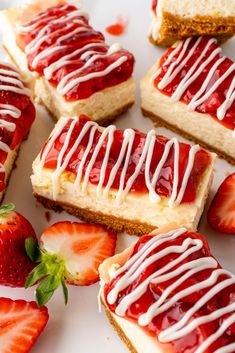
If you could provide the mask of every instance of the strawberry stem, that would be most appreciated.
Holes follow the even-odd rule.
[[[39,265],[32,270],[27,279],[25,284],[25,288],[28,288],[34,285],[38,282],[40,282],[36,290],[36,300],[39,307],[41,307],[47,303],[51,298],[57,288],[61,285],[63,290],[65,305],[68,301],[68,292],[64,282],[65,266],[64,261],[57,256],[57,255],[45,253],[37,247],[37,251],[35,248],[35,243],[29,238],[26,242],[26,251],[30,254],[30,258],[35,260],[36,258]]]
[[[0,215],[3,215],[12,211],[15,209],[15,205],[12,203],[7,203],[9,204],[2,205],[0,208]]]

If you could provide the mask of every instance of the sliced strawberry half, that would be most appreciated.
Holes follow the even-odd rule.
[[[55,224],[51,227],[45,230],[41,238],[41,247],[49,254],[57,254],[60,258],[64,260],[66,270],[65,274],[65,278],[72,284],[84,286],[92,284],[98,281],[99,279],[98,267],[103,261],[114,254],[116,241],[116,234],[112,231],[102,226],[90,224],[65,222],[60,222]]]
[[[35,302],[27,302],[23,300],[13,300],[6,298],[0,298],[0,349],[1,353],[28,353],[31,349],[46,325],[49,317],[48,312],[46,307],[39,308]]]
[[[40,250],[36,249],[35,241],[31,239],[26,242],[26,249],[28,254],[33,261],[39,262],[39,264],[30,274],[26,282],[26,287],[33,285],[39,280],[42,280],[36,291],[36,298],[39,306],[44,305],[51,297],[56,288],[61,284],[64,292],[65,301],[66,303],[68,294],[65,282],[75,285],[84,286],[93,284],[99,280],[99,275],[98,268],[103,261],[114,254],[116,242],[116,233],[102,226],[75,222],[58,222],[53,225],[44,231],[40,240]]]
[[[220,186],[210,206],[207,216],[208,222],[212,228],[219,232],[230,234],[235,234],[235,172],[226,178]]]

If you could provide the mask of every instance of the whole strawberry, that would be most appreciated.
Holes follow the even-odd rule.
[[[29,274],[35,266],[35,265],[27,256],[25,248],[25,240],[30,237],[36,239],[35,231],[27,219],[14,210],[15,206],[11,203],[0,207],[0,285],[3,285],[13,287],[24,287],[26,279]]]

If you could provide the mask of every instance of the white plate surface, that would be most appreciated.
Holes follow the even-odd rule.
[[[127,353],[127,349],[110,326],[103,312],[98,313],[97,296],[99,284],[88,287],[69,287],[69,305],[64,308],[62,294],[59,289],[48,305],[50,316],[48,325],[33,349],[31,353],[88,353],[92,352],[113,353]],[[146,132],[154,127],[150,120],[142,117],[140,110],[139,80],[153,64],[163,51],[151,45],[147,39],[147,33],[150,17],[150,1],[134,0],[121,0],[117,1],[99,0],[84,0],[84,4],[90,15],[90,19],[95,28],[103,32],[106,27],[114,22],[117,15],[128,16],[129,22],[126,34],[117,38],[106,35],[108,43],[120,42],[126,48],[135,54],[136,64],[134,76],[137,86],[137,96],[135,106],[127,113],[116,121],[116,125],[120,128],[134,127]],[[57,214],[50,211],[51,217],[50,223],[46,220],[44,208],[36,202],[32,195],[30,180],[32,162],[41,148],[43,143],[53,127],[52,120],[43,107],[38,107],[38,117],[31,130],[28,140],[23,143],[17,163],[17,168],[13,171],[4,202],[14,202],[17,210],[27,217],[32,223],[38,235],[49,225],[59,220],[76,220],[65,213]],[[227,236],[213,232],[209,227],[206,221],[206,208],[199,229],[202,233],[206,235],[213,253],[225,268],[233,271],[235,263],[234,251],[235,247],[235,237]],[[230,173],[235,171],[235,167],[231,167],[226,161],[218,160],[216,164],[214,181],[207,206],[224,177]],[[0,286],[0,296],[21,299],[34,300],[33,289],[26,290],[22,289],[11,289]],[[119,235],[117,250],[122,249],[136,239],[127,235]],[[235,40],[231,40],[223,46],[225,54],[235,59]],[[20,0],[16,1],[0,0],[0,9],[11,6],[16,6],[25,2]],[[171,137],[173,133],[160,127],[157,131]],[[3,51],[0,49],[1,58],[5,57]]]

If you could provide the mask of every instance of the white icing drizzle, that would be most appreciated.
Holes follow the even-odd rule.
[[[18,93],[22,94],[26,94],[26,89],[22,82],[21,77],[19,72],[17,72],[13,65],[0,61],[0,65],[4,65],[5,68],[0,68],[0,80],[2,83],[0,86],[0,90],[12,91]],[[21,111],[13,105],[0,103],[0,116],[4,116],[8,115],[16,119],[21,116]],[[0,127],[7,130],[11,132],[15,131],[16,127],[16,123],[6,121],[5,119],[0,119]],[[0,149],[8,153],[10,149],[6,144],[0,141]],[[1,169],[0,167],[1,172],[5,171],[4,167],[1,163]],[[17,87],[11,86],[7,83],[17,85]]]
[[[55,15],[47,15],[49,14],[44,12],[40,14],[36,16],[35,16],[33,20],[28,21],[25,23],[21,25],[18,24],[17,27],[17,32],[20,33],[25,33],[30,32],[37,28],[39,26],[46,21],[47,22],[52,21],[52,20],[57,18],[57,16]],[[67,10],[67,9],[69,5],[65,5],[65,6],[60,7],[60,10]]]
[[[64,88],[60,89],[58,89],[59,93],[60,93],[63,95],[67,93],[72,89],[78,84],[82,82],[83,82],[96,78],[108,75],[111,72],[115,69],[123,64],[128,59],[127,56],[122,56],[113,63],[108,66],[102,71],[94,72],[74,79],[68,82],[68,83]]]
[[[189,295],[204,289],[208,289],[189,310],[185,314],[180,320],[161,332],[158,336],[159,341],[165,343],[173,341],[184,337],[201,325],[210,323],[217,319],[221,319],[224,315],[229,315],[220,326],[218,330],[203,341],[194,353],[203,353],[226,331],[228,327],[235,323],[235,302],[214,311],[210,314],[197,317],[193,319],[193,315],[197,313],[208,301],[217,295],[222,291],[235,283],[235,276],[230,272],[218,267],[217,261],[212,257],[203,257],[181,264],[190,254],[194,254],[204,246],[202,240],[188,237],[184,239],[181,245],[170,245],[158,251],[159,246],[170,240],[176,239],[181,235],[185,233],[187,229],[181,228],[152,238],[133,256],[120,268],[113,275],[112,279],[123,274],[117,281],[107,297],[107,302],[111,305],[115,303],[120,292],[134,282],[143,271],[150,265],[156,261],[166,256],[173,254],[179,254],[175,259],[153,273],[128,294],[120,300],[115,311],[117,315],[124,316],[127,309],[146,292],[149,285],[165,282],[171,279],[176,278],[174,282],[167,287],[156,301],[148,308],[147,312],[141,315],[138,320],[139,325],[146,326],[150,324],[153,318],[174,307],[177,302]],[[188,279],[195,274],[208,269],[213,270],[208,278],[202,281],[177,292],[177,288]],[[235,347],[235,343],[216,349],[215,353],[232,353]],[[218,282],[219,276],[224,276],[226,278]],[[156,251],[152,256],[148,255],[154,250]],[[177,265],[180,265],[175,269],[173,268]],[[174,295],[170,296],[173,291]]]
[[[228,109],[231,107],[235,100],[235,75],[232,82],[226,95],[226,98],[222,105],[218,108],[217,113],[218,118],[219,120],[223,120]]]
[[[82,70],[92,65],[97,59],[111,55],[115,52],[120,50],[121,46],[117,44],[112,45],[106,53],[97,52],[94,48],[107,47],[103,41],[99,43],[94,42],[87,44],[80,48],[66,55],[63,55],[63,51],[69,48],[69,45],[61,44],[81,32],[89,32],[93,30],[87,23],[88,15],[84,11],[77,9],[66,13],[63,17],[56,18],[56,16],[50,16],[45,14],[41,14],[35,18],[30,22],[25,23],[24,25],[18,26],[18,32],[23,33],[27,33],[43,25],[33,40],[26,46],[25,50],[26,54],[31,55],[37,51],[44,42],[48,42],[54,35],[58,36],[60,32],[66,30],[66,34],[59,36],[55,43],[37,54],[32,61],[32,67],[35,69],[41,60],[48,57],[53,54],[61,52],[61,56],[48,67],[44,69],[43,73],[47,79],[51,79],[55,71],[73,62],[71,59],[82,52],[84,52],[80,59],[84,60],[88,57],[90,58],[78,69],[68,74],[62,78],[57,87],[57,91],[63,96],[81,82],[84,82],[99,77],[107,75],[112,71],[124,63],[128,58],[124,55],[117,59],[105,69],[99,72],[95,71],[89,73],[89,74],[78,77],[74,77],[77,75],[82,74]],[[49,34],[48,29],[53,25],[59,24],[59,28],[55,26]],[[70,31],[74,24],[80,25],[73,30]],[[62,9],[67,10],[66,5]],[[91,47],[93,50],[89,50]]]
[[[21,94],[25,94],[25,88],[21,80],[21,78],[20,73],[16,71],[11,71],[16,69],[11,65],[7,64],[4,62],[0,62],[0,64],[5,66],[6,67],[11,69],[12,70],[4,69],[0,69],[0,79],[3,83],[3,85],[0,85],[0,90],[2,86],[4,86],[3,90],[7,90],[9,86],[11,88],[9,90],[15,92],[19,93],[18,90],[19,89],[15,90],[13,86],[4,85],[4,83],[8,83],[17,85],[19,87],[20,91]],[[13,105],[0,103],[0,116],[3,116],[8,115],[16,119],[20,117],[21,115],[21,111]],[[12,132],[16,129],[16,124],[12,122],[9,122],[3,119],[0,119],[0,127]]]
[[[206,55],[212,44],[216,42],[216,40],[214,39],[210,39],[201,54],[187,73],[181,82],[172,96],[173,101],[177,101],[181,98],[185,91],[189,86],[196,78],[196,77],[202,73],[204,69],[208,64],[212,60],[221,52],[221,48],[218,48],[212,52],[212,53],[209,57],[203,64],[203,65],[198,66],[205,55]],[[198,70],[195,72],[196,68]]]
[[[51,79],[54,72],[60,68],[64,66],[73,62],[71,59],[78,55],[82,52],[90,49],[94,47],[104,47],[103,41],[102,43],[91,43],[87,44],[80,48],[54,62],[50,65],[44,70],[44,74],[47,79]],[[61,50],[61,46],[56,46],[58,47],[48,48],[48,50],[47,54],[45,49],[45,55],[44,52],[43,50],[39,55],[42,55],[42,58],[52,53],[52,50],[59,51]],[[66,48],[66,46],[63,47]]]
[[[171,64],[168,70],[158,85],[158,88],[163,89],[171,82],[180,71],[181,69],[187,61],[193,54],[193,53],[192,49],[183,61],[182,60],[186,52],[191,41],[191,38],[189,38],[184,42],[183,47],[178,58],[177,58],[175,62],[174,60]],[[197,42],[194,44],[193,48],[197,48],[195,44],[199,43],[200,38],[198,38]]]
[[[62,148],[61,151],[58,156],[57,165],[56,169],[52,175],[53,187],[53,197],[55,200],[57,193],[58,195],[58,189],[59,185],[57,181],[58,181],[59,177],[63,171],[64,168],[70,159],[72,155],[70,150],[66,157],[62,165],[62,162],[63,158],[68,148],[69,142],[74,128],[76,124],[76,119],[74,119],[71,124],[68,131],[67,135]],[[67,157],[70,156],[70,158]]]
[[[97,54],[97,51],[87,51],[81,56],[81,60],[84,60],[87,56],[91,57],[78,69],[72,72],[71,72],[63,77],[57,87],[57,91],[63,95],[67,93],[69,91],[80,82],[83,82],[84,78],[84,76],[81,77],[73,80],[71,83],[67,83],[67,81],[84,70],[86,68],[92,65],[94,62],[96,60],[103,57],[106,57],[113,54],[115,51],[119,51],[122,47],[118,44],[114,44],[108,49],[107,53],[103,53]],[[107,74],[114,69],[119,66],[125,61],[128,59],[126,57],[122,57],[114,63],[107,67],[103,72],[93,73],[85,76],[85,80],[87,80],[95,77],[99,77]],[[126,58],[125,60],[123,59]]]
[[[0,150],[1,150],[7,153],[10,152],[10,148],[7,144],[0,140]]]
[[[164,66],[170,65],[167,71],[158,84],[158,89],[163,89],[182,71],[184,67],[195,52],[203,37],[199,37],[189,51],[188,48],[193,38],[189,38],[183,42],[181,41],[169,56],[163,65]],[[181,81],[171,97],[172,101],[179,101],[186,90],[199,76],[203,71],[221,52],[221,48],[215,48],[207,58],[207,54],[211,47],[217,41],[214,39],[210,39],[205,46],[200,55],[193,65]],[[209,85],[213,76],[218,68],[224,61],[227,58],[223,56],[217,59],[210,69],[205,79],[197,93],[194,96],[189,103],[187,107],[191,111],[196,109],[199,105],[203,104],[230,75],[235,71],[235,63],[232,64],[222,76],[215,81],[211,87]],[[235,79],[234,77],[228,90],[224,101],[217,110],[217,117],[219,120],[223,120],[229,108],[231,107],[235,100]],[[155,73],[152,78],[152,83],[159,76],[162,71],[161,66]],[[179,53],[178,59],[174,60],[175,55]],[[185,55],[188,49],[188,52],[186,56]]]
[[[9,91],[25,95],[30,95],[30,90],[24,86],[23,81],[21,75],[12,64],[7,63],[0,60],[0,65],[4,66],[4,68],[0,68],[0,91]],[[14,122],[10,122],[4,119],[5,116],[9,116],[12,118],[17,119],[21,117],[21,112],[18,108],[13,105],[9,104],[0,103],[0,128],[4,129],[10,132],[14,132],[16,128],[16,124]],[[9,146],[1,140],[0,136],[0,150],[5,152],[8,154],[11,150]],[[4,164],[0,163],[0,172],[5,174],[5,168]]]
[[[53,197],[56,199],[60,189],[60,176],[66,169],[73,154],[74,154],[85,135],[89,132],[89,137],[87,145],[78,167],[75,183],[76,188],[81,188],[82,193],[86,193],[88,186],[90,174],[100,150],[103,146],[104,141],[107,140],[105,155],[101,166],[99,183],[97,186],[97,195],[107,198],[118,171],[123,163],[123,167],[120,178],[120,183],[116,198],[118,204],[122,203],[132,187],[132,186],[141,171],[145,165],[145,172],[144,170],[146,184],[149,192],[149,197],[152,202],[158,202],[162,199],[155,191],[156,184],[160,176],[161,171],[168,157],[172,147],[174,144],[174,171],[173,190],[168,202],[170,207],[176,206],[182,201],[194,163],[196,153],[201,148],[197,145],[191,147],[189,153],[188,162],[182,182],[179,188],[179,142],[175,137],[167,142],[162,156],[155,170],[151,180],[150,165],[154,157],[153,153],[156,140],[156,132],[152,130],[148,132],[144,146],[134,172],[129,178],[124,188],[128,166],[130,164],[132,148],[135,137],[135,131],[131,129],[124,130],[124,137],[119,156],[111,171],[106,186],[104,186],[104,181],[110,153],[116,127],[112,125],[102,130],[102,132],[96,145],[91,158],[86,168],[86,171],[82,182],[83,169],[93,145],[94,136],[96,131],[100,130],[98,124],[92,121],[86,122],[67,154],[67,150],[78,118],[72,118],[71,122],[65,138],[63,146],[58,155],[57,166],[52,176],[53,190]],[[50,138],[42,155],[39,165],[39,173],[41,173],[47,157],[56,140],[60,135],[70,119],[68,118],[61,118]]]
[[[40,159],[39,168],[40,171],[42,171],[42,169],[45,163],[46,158],[51,149],[54,144],[56,140],[59,136],[70,119],[71,118],[63,117],[60,119],[60,123],[56,125],[54,130],[53,130],[49,139],[46,145],[46,147]]]
[[[164,63],[164,66],[166,66],[170,64],[175,55],[177,55],[180,50],[181,50],[183,46],[183,42],[182,40],[170,54]],[[154,80],[160,75],[162,68],[161,70],[161,66],[154,74],[152,78],[152,84],[154,84]]]
[[[2,119],[0,119],[0,128],[4,128],[9,131],[11,132],[15,131],[16,127],[16,125],[15,124]],[[0,113],[1,115],[1,111],[0,109]]]
[[[225,57],[223,57],[218,60],[218,61],[215,62],[207,76],[205,81],[203,83],[200,89],[195,95],[192,99],[190,103],[189,101],[188,109],[191,111],[195,109],[194,104],[197,100],[206,90],[210,81],[214,74],[217,69],[220,65],[225,59]]]
[[[215,91],[220,85],[235,69],[235,62],[214,84],[204,95],[204,96],[195,101],[194,102],[191,106],[192,109],[196,109],[196,107],[203,103],[206,99],[210,97],[210,95],[214,93]]]
[[[10,115],[12,117],[17,119],[18,118],[21,116],[21,111],[19,109],[12,105],[8,104],[4,104],[0,103],[0,115]]]
[[[15,92],[16,93],[29,96],[30,94],[30,90],[26,87],[24,85],[21,78],[20,74],[10,65],[0,61],[0,65],[5,65],[3,66],[5,67],[0,69],[0,90],[7,91]],[[14,70],[15,71],[9,70],[7,69],[9,68]]]

